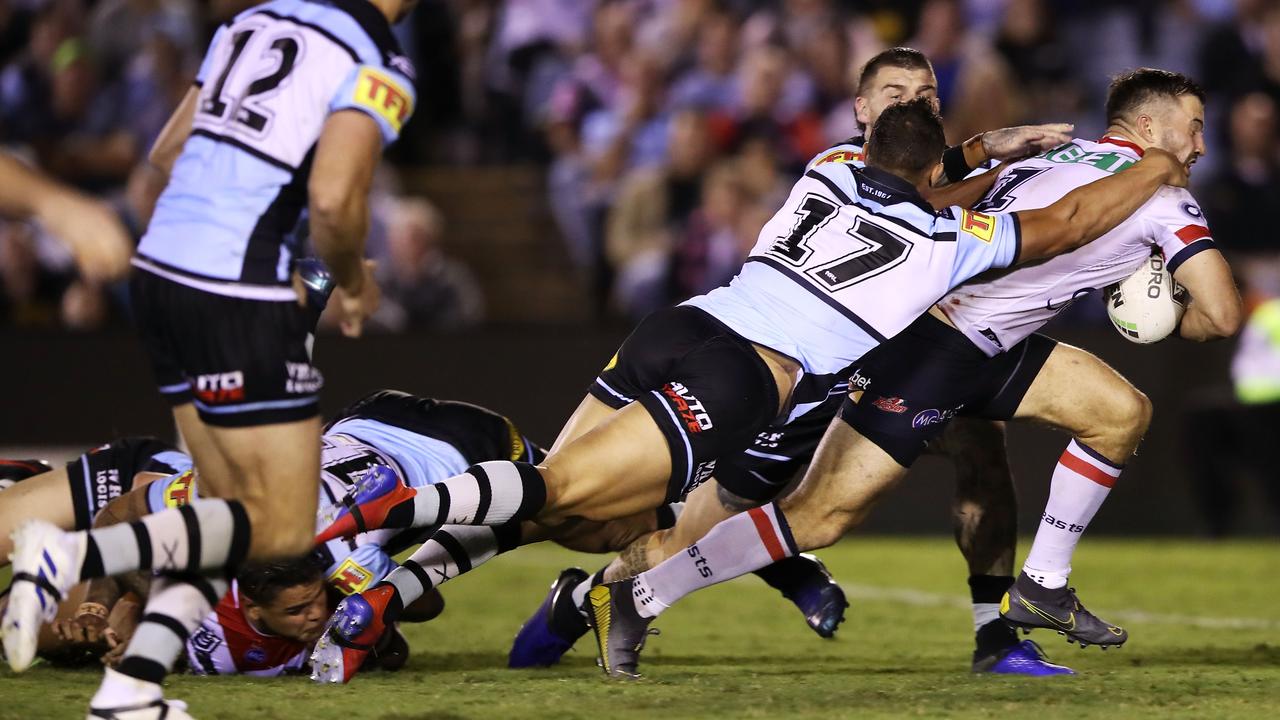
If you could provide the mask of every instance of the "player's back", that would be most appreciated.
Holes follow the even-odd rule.
[[[744,338],[796,358],[810,374],[835,376],[878,343],[902,330],[949,289],[989,267],[1003,267],[1016,260],[1017,222],[1009,216],[986,216],[950,208],[936,211],[923,201],[908,181],[875,167],[861,168],[848,161],[816,163],[794,187],[788,200],[765,226],[738,276],[728,285],[687,302],[712,314]]]
[[[939,304],[954,324],[989,355],[1001,352],[1027,337],[1079,297],[1129,276],[1156,250],[1163,253],[1170,272],[1196,252],[1213,246],[1210,234],[1197,204],[1184,188],[1164,187],[1127,220],[1100,238],[1076,250],[1021,267],[984,274],[950,292]],[[1106,138],[1098,142],[1076,139],[1063,146],[1000,170],[1000,176],[976,209],[985,212],[1009,212],[1047,207],[1075,188],[1131,166],[1141,158],[1141,148],[1123,140]]]
[[[401,55],[386,18],[370,4],[356,0],[276,0],[248,9],[218,29],[196,77],[199,95],[191,130],[139,248],[139,265],[146,270],[207,291],[258,299],[285,299],[291,251],[286,242],[306,204],[312,154],[329,114],[341,110],[361,110],[376,121],[386,143],[394,139],[413,108],[412,67]]]

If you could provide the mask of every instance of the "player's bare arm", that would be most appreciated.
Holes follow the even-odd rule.
[[[921,188],[922,195],[933,207],[938,208],[957,206],[964,208],[970,208],[985,196],[991,189],[999,174],[994,169],[954,183],[948,183]]]
[[[60,184],[14,159],[0,155],[0,216],[36,220],[70,249],[83,276],[90,281],[108,281],[121,277],[127,269],[133,246],[128,234],[112,210],[104,204]]]
[[[1016,212],[1021,228],[1021,249],[1017,259],[1019,263],[1048,257],[1083,246],[1113,229],[1135,212],[1164,184],[1185,188],[1188,181],[1187,167],[1173,154],[1151,147],[1137,164],[1121,172],[1075,189],[1050,206],[1041,209]]]
[[[1210,248],[1193,256],[1178,267],[1174,275],[1175,279],[1186,288],[1191,297],[1177,331],[1180,336],[1186,339],[1202,342],[1232,336],[1238,331],[1243,319],[1242,303],[1229,266],[1219,251]]]
[[[84,597],[72,617],[60,620],[53,625],[54,633],[64,640],[75,643],[90,643],[105,642],[108,648],[115,648],[122,641],[109,622],[112,610],[125,592],[142,590],[139,597],[144,597],[149,580],[145,573],[133,573],[125,576],[96,578],[87,583]],[[148,513],[147,484],[156,477],[149,477],[147,483],[109,502],[94,518],[93,527],[99,528],[139,519]],[[139,473],[139,480],[142,475],[163,477],[155,473]]]
[[[337,297],[343,333],[354,338],[361,333],[363,319],[376,309],[379,298],[378,288],[372,276],[373,264],[364,260],[364,243],[369,227],[368,195],[374,172],[382,150],[381,132],[373,119],[357,111],[340,111],[328,117],[316,148],[311,175],[308,187],[311,237],[317,252],[329,267],[338,285]]]

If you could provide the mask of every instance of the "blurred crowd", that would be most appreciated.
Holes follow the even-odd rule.
[[[923,50],[934,62],[949,139],[956,143],[984,129],[1038,121],[1074,121],[1079,136],[1095,137],[1106,124],[1100,108],[1111,73],[1149,64],[1192,74],[1209,90],[1208,155],[1197,164],[1192,185],[1220,244],[1232,253],[1248,286],[1261,295],[1280,295],[1279,242],[1266,226],[1280,196],[1280,0],[422,0],[413,16],[395,30],[418,69],[419,108],[390,157],[396,166],[531,164],[545,168],[547,203],[567,255],[601,315],[631,318],[727,282],[808,158],[857,132],[851,90],[862,62],[883,48],[901,43]],[[253,2],[232,0],[0,0],[0,147],[81,188],[128,208],[131,174],[185,91],[215,26]],[[392,173],[379,189],[369,253],[382,262],[387,304],[376,325],[389,331],[467,327],[484,319],[484,293],[474,274],[445,252],[468,241],[450,236],[442,214],[427,198],[403,196]],[[95,328],[125,317],[123,294],[77,279],[70,259],[33,224],[0,223],[0,324],[30,328]]]

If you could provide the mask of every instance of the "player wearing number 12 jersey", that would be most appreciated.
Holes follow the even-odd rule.
[[[575,415],[612,415],[586,433],[570,439],[565,431],[542,465],[489,461],[434,486],[363,500],[357,513],[344,514],[321,538],[355,533],[367,528],[469,524],[500,525],[528,518],[551,524],[575,516],[603,522],[648,510],[691,489],[715,472],[718,477],[772,420],[800,413],[794,398],[801,383],[833,382],[860,355],[905,327],[948,289],[980,272],[1077,247],[1116,225],[1164,181],[1177,178],[1181,166],[1158,154],[1141,168],[1080,191],[1047,209],[1020,215],[979,215],[956,207],[937,211],[922,200],[916,188],[927,185],[944,149],[941,120],[927,98],[885,109],[874,127],[864,170],[836,164],[822,165],[797,184],[785,206],[767,225],[740,275],[729,286],[647,318],[628,339]],[[606,394],[624,400],[619,410],[599,398]],[[341,630],[349,619],[340,607],[333,624]]]
[[[36,633],[63,593],[79,581],[141,569],[159,570],[143,622],[120,663],[90,704],[93,718],[186,717],[184,710],[163,700],[160,685],[195,623],[227,588],[225,574],[247,559],[264,560],[301,554],[311,548],[320,456],[320,426],[316,397],[323,381],[310,359],[314,315],[292,286],[290,234],[306,206],[311,242],[334,276],[345,333],[359,335],[361,321],[377,304],[377,289],[363,256],[369,186],[383,146],[395,139],[414,109],[412,70],[391,32],[391,23],[405,17],[415,0],[276,0],[249,8],[218,29],[190,89],[151,151],[151,177],[165,184],[138,250],[131,290],[139,332],[201,478],[205,499],[134,522],[87,532],[66,533],[36,522],[21,529],[15,542],[14,586],[3,624],[5,652],[13,669],[24,670],[33,659]]]

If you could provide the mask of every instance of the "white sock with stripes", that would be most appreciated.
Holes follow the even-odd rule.
[[[1071,558],[1082,534],[1106,498],[1123,468],[1112,463],[1095,451],[1073,439],[1062,454],[1053,474],[1049,498],[1033,543],[1023,566],[1023,572],[1044,587],[1052,589],[1065,586],[1071,571]]]
[[[734,516],[716,525],[708,534],[686,549],[635,577],[633,586],[636,609],[642,617],[655,617],[686,595],[696,590],[749,573],[797,553],[781,509],[772,503]]]

